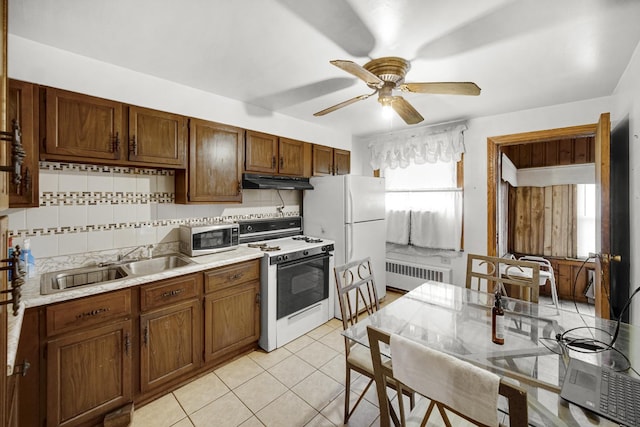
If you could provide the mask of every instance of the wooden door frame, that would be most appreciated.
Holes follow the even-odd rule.
[[[505,146],[536,142],[541,142],[560,139],[595,136],[597,128],[597,123],[583,125],[506,135],[487,137],[487,256],[497,256],[498,236],[497,232],[498,228],[497,218],[498,212],[498,191],[500,174],[498,169],[499,165],[499,158],[498,154],[501,147]]]

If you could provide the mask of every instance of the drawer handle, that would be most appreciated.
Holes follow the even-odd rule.
[[[78,320],[86,317],[90,317],[98,315],[102,313],[110,311],[110,308],[106,307],[107,308],[100,308],[96,309],[76,315],[76,319]]]
[[[163,298],[174,296],[179,294],[183,292],[185,290],[182,288],[178,289],[177,289],[170,291],[164,292],[162,295]]]
[[[235,280],[240,279],[243,275],[242,273],[238,273],[238,274],[233,275],[229,277],[229,280]]]

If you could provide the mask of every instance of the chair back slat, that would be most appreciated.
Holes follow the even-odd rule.
[[[468,254],[465,286],[470,289],[494,293],[498,289],[504,294],[514,298],[522,299],[537,303],[539,298],[540,274],[540,264],[532,261],[526,261],[473,254]]]
[[[370,315],[379,309],[379,302],[372,268],[370,258],[366,258],[350,262],[344,265],[335,267],[334,272],[337,291],[344,329],[354,325],[363,316]]]

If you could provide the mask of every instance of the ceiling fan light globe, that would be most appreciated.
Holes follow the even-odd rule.
[[[389,104],[383,104],[382,107],[382,117],[387,120],[391,119],[393,117],[394,111],[391,105]]]

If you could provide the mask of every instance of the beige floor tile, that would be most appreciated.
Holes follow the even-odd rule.
[[[175,391],[174,394],[180,404],[188,415],[192,413],[217,399],[231,390],[225,384],[215,373],[212,372],[202,377],[197,379]]]
[[[303,380],[291,389],[294,392],[318,411],[322,410],[326,406],[340,394],[344,390],[344,386],[320,371],[316,371]]]
[[[145,427],[152,426],[157,427],[170,426],[187,417],[187,415],[183,410],[178,402],[172,394],[168,394],[134,411],[133,421],[132,425],[135,427]]]
[[[352,373],[352,377],[351,394],[359,396],[363,392],[367,385],[370,380],[369,378],[363,375],[359,375],[357,378],[353,378],[353,371]],[[375,381],[374,380],[369,387],[365,395],[365,399],[369,401],[372,405],[378,406],[378,400]],[[388,389],[389,393],[392,393],[391,389]]]
[[[297,352],[297,355],[308,363],[317,368],[319,368],[333,358],[339,353],[327,346],[317,341],[310,344],[306,347]]]
[[[239,426],[241,427],[264,427],[264,424],[263,424],[259,421],[257,417],[253,416]]]
[[[297,426],[303,426],[316,416],[318,412],[299,397],[295,393],[288,391],[256,414],[258,418],[265,426],[270,427]]]
[[[315,371],[315,368],[307,363],[295,355],[293,355],[268,370],[272,375],[287,387],[292,387],[301,381]]]
[[[379,409],[366,400],[362,400],[350,418],[348,425],[353,427],[366,426],[370,426],[379,416]],[[344,393],[342,393],[322,410],[321,414],[334,424],[341,426],[343,425],[344,411]],[[352,392],[350,399],[351,408],[355,404],[357,397]]]
[[[252,416],[251,412],[231,391],[220,398],[192,414],[191,413],[190,417],[195,427],[235,427],[240,425]]]
[[[342,329],[343,327],[343,325],[342,320],[336,318],[332,318],[332,319],[325,323],[325,325],[330,327],[333,329]]]
[[[234,389],[245,382],[263,372],[265,372],[263,368],[247,356],[244,356],[214,371],[216,374],[229,388]]]
[[[345,366],[345,357],[343,354],[339,354],[318,369],[344,386],[345,382],[345,373],[346,375]],[[353,372],[352,375],[353,378]]]
[[[288,390],[287,388],[269,373],[266,371],[251,379],[234,390],[237,397],[254,413],[258,411],[273,401]]]
[[[308,336],[316,340],[318,340],[327,334],[333,331],[333,329],[327,325],[325,324],[324,324],[320,326],[307,333]]]
[[[283,347],[277,349],[270,352],[267,352],[261,349],[255,351],[249,354],[248,356],[263,368],[268,369],[274,366],[278,363],[290,356],[293,353]]]
[[[317,416],[312,419],[309,423],[304,426],[306,427],[335,427],[336,425],[330,421],[321,414],[318,414]]]
[[[345,353],[345,337],[341,333],[343,328],[338,328],[340,329],[335,329],[331,332],[318,339],[318,341],[326,345],[336,351],[341,353]]]
[[[296,353],[302,349],[306,348],[309,345],[315,341],[307,335],[304,335],[285,345],[284,348],[288,350],[293,353]]]
[[[193,425],[190,420],[189,418],[185,418],[183,419],[177,423],[172,425],[171,427],[193,427]]]

